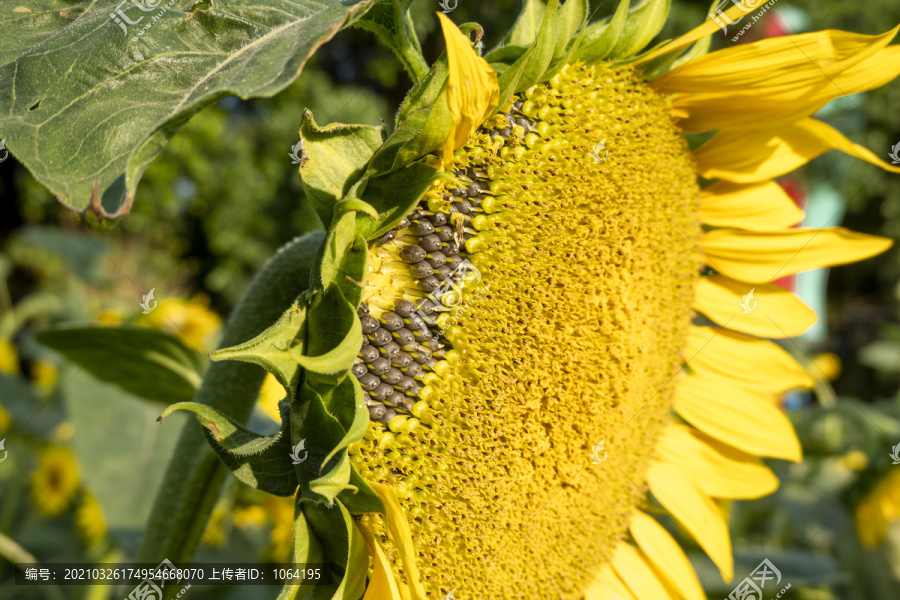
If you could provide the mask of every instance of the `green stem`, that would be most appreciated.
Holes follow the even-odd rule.
[[[219,462],[207,443],[202,429],[193,419],[184,427],[157,495],[137,558],[137,562],[157,563],[167,559],[177,564],[188,564],[193,556],[227,473],[225,466]],[[286,244],[258,273],[238,304],[225,327],[220,346],[228,347],[250,339],[273,323],[307,286],[313,259],[325,233],[317,230]],[[227,361],[211,363],[193,400],[221,410],[239,423],[246,423],[257,398],[266,371],[253,364]]]

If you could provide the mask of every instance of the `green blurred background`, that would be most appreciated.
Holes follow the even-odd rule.
[[[204,354],[214,347],[216,332],[255,272],[285,242],[320,225],[302,197],[296,167],[289,156],[303,109],[310,109],[318,122],[389,124],[411,84],[390,51],[363,30],[342,31],[310,61],[299,80],[275,98],[251,101],[228,98],[196,115],[152,163],[141,182],[132,214],[104,230],[93,230],[75,220],[11,157],[0,165],[0,431],[9,455],[0,470],[0,555],[20,558],[23,550],[47,562],[125,560],[133,554],[181,421],[175,416],[162,427],[153,422],[162,406],[105,384],[34,342],[34,333],[50,324],[131,322],[170,331]],[[823,273],[790,281],[808,302],[825,310],[821,325],[787,348],[819,378],[815,392],[785,398],[808,457],[801,465],[772,464],[783,481],[779,491],[764,500],[730,505],[737,582],[767,556],[792,586],[785,599],[893,600],[900,595],[900,467],[892,465],[891,447],[900,443],[900,247],[860,264]],[[808,208],[809,225],[841,224],[858,231],[900,239],[900,187],[897,176],[837,153],[830,153],[781,183]],[[290,539],[291,502],[267,498],[231,482],[223,494],[204,539],[200,560],[259,557],[284,559]],[[753,28],[740,43],[785,32],[839,29],[875,35],[900,22],[900,4],[893,0],[858,3],[824,0],[802,3],[777,2],[774,16]],[[886,160],[890,147],[900,141],[900,81],[881,89],[836,101],[816,115]],[[456,23],[476,21],[485,28],[484,44],[489,50],[506,33],[519,11],[519,0],[459,1],[451,16]],[[11,563],[0,558],[0,587],[3,598],[112,598],[112,588],[13,588]],[[444,46],[434,16],[438,1],[414,0],[413,9],[427,58],[434,60]],[[702,22],[709,7],[705,2],[676,1],[661,38],[673,37]],[[686,536],[677,530],[713,599],[726,597],[731,590]],[[267,383],[253,421],[258,430],[273,427],[267,413],[281,391]],[[239,587],[211,591],[191,590],[188,597],[247,598]],[[144,316],[139,303],[152,288],[159,306]],[[729,38],[716,34],[713,48],[733,45]],[[596,16],[610,14],[616,3],[603,3]]]

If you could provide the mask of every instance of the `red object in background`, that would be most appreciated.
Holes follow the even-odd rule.
[[[795,32],[785,17],[779,12],[777,8],[772,8],[763,15],[760,21],[737,40],[737,43],[751,43],[761,39],[778,37],[791,34]],[[741,21],[740,26],[745,24]]]
[[[776,10],[766,16],[763,23],[762,34],[763,38],[779,37],[788,34],[793,33],[788,25],[776,9]]]
[[[789,178],[783,178],[777,181],[777,182],[799,208],[804,209],[806,196],[801,184],[797,180]],[[772,281],[773,284],[793,292],[796,291],[795,286],[795,276],[791,275]]]

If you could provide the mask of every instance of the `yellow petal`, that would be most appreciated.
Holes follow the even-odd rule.
[[[827,151],[840,150],[891,172],[900,173],[900,166],[894,166],[883,161],[865,147],[855,144],[829,125],[811,118],[805,118],[791,124],[772,129],[768,127],[750,131],[724,131],[716,135],[693,153],[698,166],[698,174],[707,179],[720,179],[740,183],[753,183],[775,178],[797,169]]]
[[[730,581],[733,576],[733,558],[727,524],[721,512],[712,500],[700,491],[698,487],[690,481],[683,478],[673,466],[655,462],[648,468],[647,479],[651,491],[667,511],[675,517],[696,540],[720,570],[724,580]]]
[[[802,450],[792,425],[779,408],[743,389],[729,385],[728,381],[718,378],[708,378],[692,375],[678,379],[673,407],[680,416],[700,430],[723,443],[751,454],[779,458],[799,462],[802,458]]]
[[[770,231],[787,228],[800,222],[803,217],[803,212],[777,183],[770,181],[747,185],[735,184],[730,182],[720,181],[702,190],[700,204],[700,218],[704,224],[719,227],[731,227],[755,231]]]
[[[471,137],[474,132],[490,115],[499,102],[499,89],[497,75],[487,62],[474,51],[469,40],[456,26],[453,22],[442,13],[438,13],[447,49],[449,72],[447,86],[447,100],[453,123],[450,133],[443,147],[443,158],[445,163],[449,163],[453,151],[463,146]]]
[[[597,577],[584,591],[584,600],[636,600],[625,585],[612,570],[609,565],[604,565]]]
[[[703,327],[691,327],[684,355],[685,360],[691,370],[705,377],[721,377],[757,395],[776,395],[793,388],[813,388],[813,380],[800,364],[775,343],[719,328]]]
[[[629,589],[637,600],[671,600],[671,596],[657,578],[656,574],[641,555],[634,547],[624,542],[620,542],[615,549],[612,561],[612,565],[614,570]]]
[[[409,586],[409,596],[411,600],[427,600],[416,562],[416,555],[410,529],[395,492],[389,486],[379,483],[369,483],[372,488],[381,499],[386,509],[386,519],[388,532],[399,552]]]
[[[706,600],[706,596],[689,561],[680,546],[658,522],[641,511],[637,511],[632,517],[630,523],[630,530],[633,537],[647,559],[666,580],[673,589],[685,600]]]
[[[655,447],[661,462],[672,464],[686,477],[692,480],[703,493],[712,497],[736,499],[754,499],[770,494],[778,488],[779,481],[772,471],[756,457],[719,442],[705,434],[690,427],[674,424],[667,426]]]
[[[730,329],[765,338],[782,338],[799,335],[817,321],[816,313],[789,291],[778,286],[766,284],[748,284],[734,281],[722,276],[699,277],[695,287],[694,309],[704,314],[713,321]]]
[[[755,5],[751,8],[743,6],[743,2],[734,5],[722,13],[722,18],[717,15],[715,19],[708,19],[699,26],[644,56],[639,59],[636,64],[645,64],[659,57],[683,48],[722,29],[720,23],[735,22],[748,13],[759,9],[759,4]],[[678,67],[672,71],[678,71]]]
[[[897,32],[896,28],[882,35],[868,36],[840,31],[827,31],[765,39],[754,43],[733,46],[692,60],[680,68],[655,80],[652,84],[661,91],[677,94],[672,103],[673,108],[690,116],[679,122],[679,128],[688,133],[730,129],[754,129],[762,122],[770,130],[808,116],[835,98],[880,87],[900,75],[900,55],[897,48],[885,49]]]
[[[733,279],[751,283],[767,283],[775,279],[803,271],[829,266],[856,262],[884,252],[893,244],[889,239],[857,233],[843,228],[814,229],[810,228],[796,228],[777,232],[752,232],[728,229],[721,229],[708,232],[698,240],[705,263],[720,273]]]
[[[365,538],[370,554],[374,561],[372,576],[369,581],[363,600],[401,600],[400,592],[388,559],[382,547],[374,537],[373,533],[362,522],[355,522],[358,528]]]

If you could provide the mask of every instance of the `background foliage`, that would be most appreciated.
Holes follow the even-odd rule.
[[[365,30],[342,31],[313,57],[298,81],[273,98],[248,102],[229,97],[197,114],[162,151],[141,180],[132,214],[101,232],[75,221],[14,157],[0,164],[0,432],[10,458],[0,466],[0,534],[45,562],[121,560],[133,554],[183,416],[174,414],[161,428],[154,421],[166,400],[143,397],[139,385],[127,395],[35,342],[35,333],[50,324],[131,322],[179,335],[187,349],[204,354],[214,347],[216,333],[254,273],[285,241],[320,226],[315,213],[305,202],[290,153],[304,107],[311,109],[318,123],[389,123],[411,84],[394,55]],[[900,438],[900,246],[879,257],[829,273],[826,327],[792,349],[802,361],[816,363],[821,376],[817,393],[787,399],[808,459],[801,465],[775,464],[783,484],[771,498],[730,506],[739,580],[767,556],[793,585],[786,598],[884,600],[900,597],[900,484],[888,453]],[[787,183],[801,197],[831,192],[845,210],[844,226],[900,240],[900,190],[895,176],[833,152],[819,159]],[[219,501],[205,536],[199,560],[248,556],[285,557],[290,543],[291,504],[255,493],[231,481]],[[895,84],[833,103],[817,115],[883,157],[900,138],[900,85]],[[873,35],[900,21],[900,5],[890,0],[855,3],[832,0],[791,4],[781,0],[776,7],[797,31],[837,28]],[[484,48],[491,49],[509,29],[519,10],[519,0],[460,1],[451,16],[458,23],[477,21],[485,27]],[[437,1],[415,0],[412,4],[427,60],[433,61],[443,48],[436,19]],[[703,21],[708,2],[677,0],[661,37],[672,37]],[[723,583],[697,550],[691,554],[712,599],[726,596],[733,586]],[[267,382],[251,426],[264,433],[275,426],[265,412],[281,391]],[[113,589],[49,588],[41,593],[50,598],[107,598]],[[0,587],[21,598],[26,594],[8,585],[12,566],[0,558]],[[241,597],[240,588],[191,592],[191,597]],[[159,306],[145,316],[139,303],[152,288]],[[614,2],[599,6],[597,16],[613,11]],[[752,31],[758,37],[777,25],[770,24]],[[733,43],[716,35],[717,46]],[[41,493],[41,483],[56,493]]]

